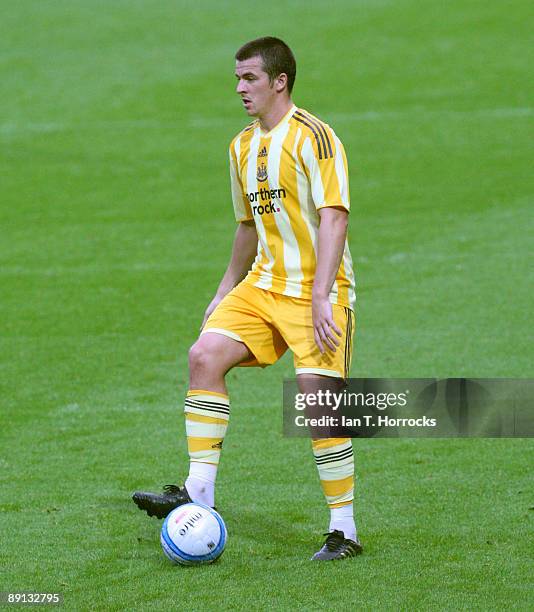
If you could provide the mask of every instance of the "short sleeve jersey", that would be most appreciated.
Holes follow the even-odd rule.
[[[347,160],[343,146],[331,127],[304,110],[293,106],[284,118],[268,133],[262,132],[258,119],[238,134],[230,143],[230,175],[234,210],[237,221],[254,220],[258,235],[258,253],[251,269],[245,280],[258,287],[297,298],[311,299],[316,266],[319,220],[318,210],[325,207],[350,208]],[[341,263],[329,297],[330,302],[352,308],[355,301],[355,283],[351,255],[346,242]]]

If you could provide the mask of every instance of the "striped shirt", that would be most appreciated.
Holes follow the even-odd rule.
[[[257,287],[297,298],[311,299],[316,266],[319,218],[318,210],[327,207],[340,207],[350,210],[347,161],[343,145],[330,126],[322,122],[306,111],[293,106],[283,119],[268,133],[262,132],[258,119],[240,132],[230,143],[230,170],[233,205],[237,222],[254,220],[258,235],[258,252],[252,267],[245,280]],[[329,297],[331,303],[353,308],[355,300],[355,282],[350,251],[346,241],[341,263]]]

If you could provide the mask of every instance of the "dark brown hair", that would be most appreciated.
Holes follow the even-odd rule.
[[[291,94],[296,75],[296,63],[294,55],[288,45],[278,38],[272,37],[262,37],[245,43],[236,53],[235,60],[242,61],[259,55],[262,58],[264,71],[268,74],[271,83],[282,73],[286,74],[288,78],[287,84],[289,93]]]

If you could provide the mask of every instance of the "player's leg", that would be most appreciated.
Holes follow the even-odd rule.
[[[222,447],[228,424],[230,406],[224,376],[234,366],[251,359],[252,355],[245,344],[218,333],[204,333],[191,348],[189,354],[189,389],[185,401],[185,421],[189,456],[190,460],[189,474],[185,482],[185,488],[193,501],[213,506],[216,476]]]
[[[329,351],[322,355],[314,341],[311,303],[303,300],[287,300],[281,316],[284,337],[294,354],[297,379],[300,392],[306,394],[328,389],[335,394],[342,390],[349,372],[352,353],[353,323],[353,315],[352,310],[333,304],[333,316],[337,326],[343,331],[339,346],[335,352]],[[344,558],[358,554],[362,550],[357,535],[353,506],[354,488],[354,458],[351,438],[324,438],[312,439],[312,446],[321,484],[330,512],[329,534],[324,547],[315,555],[313,559],[323,559]]]
[[[321,486],[330,510],[330,520],[329,531],[339,530],[343,532],[346,538],[356,540],[357,536],[353,510],[354,486],[354,458],[351,438],[321,438],[312,440],[312,448],[319,475]],[[312,374],[300,374],[297,379],[300,392],[306,394],[316,394],[320,390],[329,390],[333,393],[340,393],[345,385],[342,378],[329,378]]]
[[[201,336],[191,349],[189,357],[190,371],[190,385],[185,403],[186,423],[190,461],[190,470],[185,486],[193,500],[212,506],[214,502],[214,487],[218,464],[229,415],[229,403],[224,376],[233,365],[266,365],[275,362],[287,348],[284,342],[268,322],[272,298],[269,293],[241,282],[217,308],[207,321]]]
[[[213,506],[215,481],[222,445],[226,432],[229,416],[229,401],[224,381],[225,374],[233,367],[250,358],[251,353],[245,344],[221,334],[206,334],[201,336],[189,351],[190,384],[184,406],[186,431],[190,461],[189,474],[184,486],[166,485],[162,493],[138,491],[133,494],[132,499],[141,510],[145,510],[149,515],[164,518],[173,509],[184,503],[193,501]]]
[[[354,515],[353,501],[354,497],[354,457],[351,438],[314,438],[311,443],[321,485],[330,513],[330,519],[327,538],[322,548],[313,556],[314,560],[344,559],[361,553],[362,548],[358,538]],[[339,393],[343,389],[344,380],[340,378],[331,378],[309,373],[297,376],[300,393],[317,395],[318,390],[324,391],[328,390],[334,393]]]

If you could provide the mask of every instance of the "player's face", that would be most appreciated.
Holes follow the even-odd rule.
[[[268,74],[263,69],[263,61],[260,56],[256,56],[242,61],[236,61],[236,69],[235,73],[238,80],[236,91],[241,98],[245,109],[249,116],[262,116],[269,111],[276,98],[276,92],[272,83],[270,83]]]

